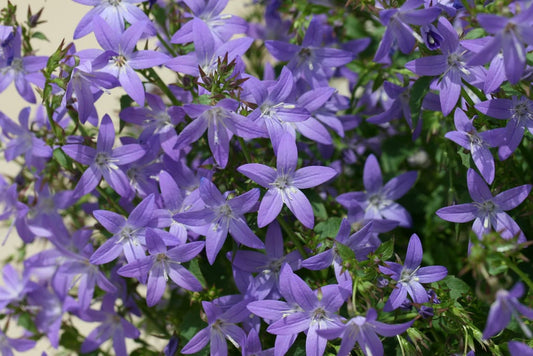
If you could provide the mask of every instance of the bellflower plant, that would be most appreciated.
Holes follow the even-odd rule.
[[[343,1],[271,0],[56,0],[40,9],[23,5],[30,0],[7,0],[0,7],[0,222],[2,283],[0,287],[0,353],[123,355],[228,354],[257,355],[451,355],[498,354],[525,355],[530,353],[533,300],[531,189],[533,178],[532,139],[532,6],[528,1],[376,0]],[[68,28],[61,11],[50,11],[52,5],[79,10],[78,23]],[[61,43],[51,36],[43,22],[61,23]],[[79,320],[91,324],[89,329],[81,328]],[[43,39],[54,49],[45,52]]]

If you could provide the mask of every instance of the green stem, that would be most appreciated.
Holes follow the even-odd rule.
[[[123,215],[128,215],[128,213],[113,200],[111,198],[104,189],[98,186],[97,185],[97,190],[108,203],[109,204],[116,210],[114,211]]]
[[[354,313],[358,312],[357,311],[356,306],[356,297],[357,291],[358,279],[357,277],[353,283],[352,296],[351,300],[352,306]]]
[[[174,57],[178,56],[177,55],[177,54],[171,46],[164,40],[160,34],[157,34],[157,37],[160,42],[170,54]]]
[[[181,102],[177,99],[153,68],[150,68],[146,71],[150,74],[146,74],[143,70],[141,73],[144,77],[150,81],[154,81],[155,83],[164,94],[169,98],[173,105],[180,106]]]
[[[298,237],[287,224],[283,219],[282,217],[278,216],[276,219],[281,226],[282,228],[285,232],[290,238],[296,246],[297,250],[299,251],[301,255],[304,259],[308,257]]]
[[[243,138],[239,137],[238,136],[238,140],[241,146],[242,151],[245,157],[247,163],[251,163],[252,162],[251,157],[246,146]]]
[[[521,270],[511,259],[505,256],[503,256],[506,263],[508,267],[520,277],[528,286],[530,290],[533,290],[533,282],[528,275]]]

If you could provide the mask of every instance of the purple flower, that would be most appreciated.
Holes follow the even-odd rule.
[[[292,336],[291,341],[299,332],[307,331],[306,344],[306,354],[319,356],[323,354],[327,343],[327,339],[318,334],[318,330],[341,327],[340,317],[336,313],[345,301],[337,285],[327,285],[320,288],[322,298],[320,299],[303,280],[294,273],[287,263],[281,270],[280,279],[280,292],[286,301],[266,300],[257,301],[249,303],[247,307],[250,311],[266,320],[274,320],[266,330],[270,333],[283,336]],[[291,345],[285,345],[287,349],[280,349],[280,345],[276,339],[276,354],[283,354]]]
[[[511,320],[514,316],[527,338],[532,338],[532,333],[519,317],[520,314],[533,321],[533,309],[521,304],[518,300],[524,293],[524,283],[518,282],[510,291],[500,290],[496,293],[496,298],[490,308],[486,326],[483,332],[483,339],[487,339],[497,334],[504,329]]]
[[[378,161],[372,153],[366,160],[363,173],[363,181],[366,191],[364,192],[352,192],[339,195],[336,200],[345,207],[349,207],[354,204],[359,205],[364,211],[364,219],[368,220],[373,219],[381,220],[385,219],[397,221],[400,226],[407,227],[411,226],[411,217],[407,210],[394,201],[404,195],[413,185],[417,178],[417,172],[410,171],[392,179],[383,186],[382,175]]]
[[[23,352],[28,351],[34,348],[37,343],[33,340],[21,338],[16,339],[8,337],[0,330],[0,353],[4,356],[14,356],[12,349],[14,349],[19,352]]]
[[[184,43],[193,42],[194,35],[193,24],[194,20],[204,22],[207,26],[213,37],[218,45],[225,43],[234,35],[246,32],[248,25],[246,21],[240,17],[226,13],[222,14],[228,3],[228,0],[184,0],[183,2],[187,5],[193,14],[193,20],[186,23],[172,36],[171,43]]]
[[[260,299],[271,298],[269,299],[279,298],[279,276],[282,266],[287,262],[293,270],[299,270],[301,263],[301,254],[297,251],[293,251],[285,255],[284,250],[283,238],[279,224],[273,221],[268,227],[265,240],[265,254],[255,251],[238,250],[231,260],[234,266],[243,271],[251,273],[258,273],[254,280],[255,295]]]
[[[523,44],[533,45],[533,29],[530,24],[533,19],[533,5],[528,7],[512,18],[508,18],[492,14],[482,14],[478,15],[477,19],[482,27],[489,33],[494,34],[494,37],[468,62],[472,65],[481,65],[491,60],[503,49],[503,58],[506,77],[513,85],[519,81],[526,66],[526,49]]]
[[[24,299],[27,294],[37,289],[38,285],[31,281],[29,273],[25,272],[21,277],[19,274],[10,264],[6,264],[3,268],[2,275],[5,287],[0,287],[0,312],[4,313],[6,305],[12,304],[16,305]]]
[[[208,133],[208,141],[210,149],[216,162],[221,168],[225,168],[228,162],[230,147],[230,140],[234,134],[241,137],[248,139],[264,136],[264,131],[258,127],[250,119],[236,113],[240,104],[232,99],[222,99],[214,106],[195,104],[191,104],[184,106],[184,111],[191,117],[195,119],[181,131],[175,144],[175,148],[180,149],[185,148],[199,139],[207,129]]]
[[[529,347],[527,344],[520,342],[514,341],[510,341],[508,344],[508,349],[511,356],[533,356],[533,348]]]
[[[259,197],[259,190],[256,188],[236,197],[229,199],[223,196],[213,183],[208,178],[202,178],[200,184],[200,196],[206,206],[203,210],[180,213],[174,216],[176,220],[188,225],[199,226],[208,225],[206,236],[206,253],[210,264],[212,265],[218,253],[222,247],[229,232],[237,242],[252,248],[264,248],[264,244],[252,231],[244,218],[244,214],[253,210],[256,203]]]
[[[218,58],[224,58],[227,53],[228,62],[232,62],[236,58],[244,54],[252,44],[253,39],[248,37],[243,37],[231,40],[221,45],[215,41],[210,29],[206,23],[198,19],[193,19],[188,23],[192,23],[192,33],[195,50],[193,52],[175,57],[167,62],[166,66],[175,71],[191,75],[197,77],[199,76],[199,67],[208,75],[212,74],[217,67],[217,62]]]
[[[508,99],[498,98],[489,100],[476,104],[475,108],[483,114],[499,119],[509,119],[505,129],[504,140],[499,150],[499,155],[502,160],[507,159],[516,149],[522,140],[525,127],[533,134],[533,102],[525,97],[518,98],[513,95],[512,99]]]
[[[245,86],[249,91],[258,107],[247,116],[248,119],[256,122],[259,126],[267,131],[276,155],[282,137],[288,133],[292,136],[294,141],[296,136],[294,128],[291,124],[294,122],[301,122],[309,118],[310,114],[308,110],[295,104],[287,102],[294,87],[294,79],[292,73],[287,67],[283,67],[280,75],[277,81],[265,81],[261,82],[252,78],[245,83]]]
[[[350,62],[353,58],[353,53],[340,49],[323,46],[324,30],[323,18],[319,16],[314,16],[311,21],[307,29],[301,46],[281,41],[265,41],[265,45],[269,52],[276,58],[283,61],[288,61],[287,67],[290,69],[296,78],[303,78],[314,88],[327,86],[327,81],[331,75],[331,68],[342,66]]]
[[[461,108],[457,108],[454,115],[454,122],[458,131],[451,131],[446,133],[445,137],[453,141],[471,152],[472,158],[476,166],[481,173],[482,177],[490,184],[493,182],[495,173],[494,160],[489,148],[499,146],[501,142],[501,138],[503,129],[498,129],[490,130],[478,133],[473,124],[474,119],[470,120]]]
[[[227,310],[223,311],[213,303],[204,301],[202,303],[209,325],[205,328],[201,330],[186,344],[180,352],[184,354],[192,354],[202,350],[210,341],[210,355],[227,355],[228,350],[225,337],[236,347],[243,347],[246,339],[246,333],[235,324],[241,322],[250,315],[243,303],[238,303]]]
[[[169,57],[165,54],[157,51],[145,50],[134,51],[137,43],[143,34],[148,24],[147,22],[137,22],[129,27],[124,33],[115,31],[102,19],[98,17],[93,20],[96,26],[95,31],[95,35],[98,42],[105,51],[93,61],[93,67],[116,77],[128,95],[141,106],[144,106],[145,97],[145,93],[143,85],[135,70],[149,68],[160,65],[168,61]]]
[[[337,173],[332,167],[310,166],[296,170],[298,154],[295,142],[291,135],[286,134],[281,139],[278,149],[276,169],[261,164],[253,163],[240,166],[237,170],[268,190],[261,202],[258,213],[258,227],[264,227],[276,218],[285,204],[302,224],[311,229],[314,224],[314,218],[312,206],[300,189],[315,187],[333,178]]]
[[[247,335],[245,344],[243,347],[242,356],[274,356],[274,349],[270,348],[265,350],[262,350],[261,344],[257,330],[252,328]]]
[[[152,94],[146,93],[146,100],[150,108],[140,107],[130,107],[123,109],[120,113],[120,119],[127,122],[143,126],[144,129],[139,138],[140,140],[152,138],[154,136],[156,136],[164,152],[171,157],[175,155],[174,147],[176,143],[177,137],[175,126],[183,121],[185,114],[182,108],[177,106],[173,106],[167,107],[162,98]]]
[[[420,283],[430,283],[438,281],[444,278],[448,273],[446,268],[442,266],[419,267],[422,261],[423,249],[419,238],[415,233],[410,237],[404,265],[393,262],[386,261],[386,266],[380,266],[379,270],[383,273],[391,276],[392,279],[397,281],[396,287],[391,294],[384,308],[385,311],[390,311],[396,309],[403,303],[408,293],[411,297],[413,302],[418,304],[429,302],[428,293]]]
[[[440,209],[435,213],[442,219],[453,222],[461,223],[475,220],[472,229],[480,239],[486,234],[490,232],[491,227],[505,239],[509,239],[518,236],[518,243],[526,242],[526,238],[520,228],[516,223],[505,211],[513,209],[519,205],[528,196],[532,186],[528,184],[513,188],[500,193],[493,197],[488,187],[483,180],[473,169],[469,169],[467,173],[467,184],[470,195],[474,201],[473,203],[461,204],[445,207]]]
[[[19,26],[13,35],[2,41],[0,64],[0,94],[8,87],[10,83],[14,81],[17,91],[23,99],[31,103],[36,103],[36,98],[30,85],[31,82],[40,88],[44,88],[45,79],[41,71],[46,65],[48,58],[44,56],[21,56],[21,29]]]
[[[89,241],[92,231],[88,230],[80,230],[73,234],[72,237],[68,236],[72,246],[65,245],[60,243],[55,243],[55,248],[44,252],[44,253],[51,252],[58,255],[54,259],[53,263],[59,265],[52,281],[53,288],[61,299],[67,296],[69,291],[77,285],[77,293],[79,301],[79,307],[81,312],[88,310],[93,300],[96,285],[108,293],[116,293],[116,288],[99,268],[89,262],[89,258],[93,251],[92,245]]]
[[[473,85],[482,85],[486,76],[482,67],[478,66],[466,65],[469,55],[465,49],[459,44],[459,39],[456,31],[446,18],[440,17],[438,24],[438,28],[444,39],[441,45],[441,51],[444,54],[420,58],[407,63],[406,68],[419,75],[430,76],[441,75],[435,86],[439,89],[439,96],[443,114],[448,115],[454,108],[460,96],[463,80]]]
[[[122,267],[117,271],[118,274],[127,277],[133,277],[138,279],[143,282],[148,274],[146,302],[149,307],[156,305],[161,299],[166,288],[167,281],[169,278],[180,287],[193,291],[198,291],[202,290],[202,286],[195,276],[180,264],[190,260],[200,253],[204,246],[204,241],[198,241],[179,245],[167,251],[164,241],[153,229],[148,228],[146,231],[146,245],[150,255],[138,258]]]
[[[410,53],[413,49],[415,45],[415,32],[409,26],[409,24],[416,25],[428,25],[437,19],[441,12],[441,8],[433,7],[426,9],[416,9],[423,4],[423,0],[408,0],[402,6],[397,9],[387,9],[380,11],[380,20],[387,27],[379,46],[374,57],[374,61],[382,63],[386,62],[390,51],[394,43],[397,42],[401,52],[405,54]]]
[[[21,110],[19,117],[20,126],[15,123],[0,111],[0,125],[2,132],[9,140],[5,146],[4,153],[6,161],[10,161],[24,154],[25,165],[37,167],[39,169],[44,168],[44,164],[52,155],[52,149],[41,139],[36,137],[35,133],[30,130],[33,125],[29,119],[31,109],[28,107]]]
[[[77,105],[78,117],[81,123],[85,123],[87,119],[98,118],[94,104],[95,100],[99,96],[98,92],[102,89],[111,89],[118,85],[116,78],[108,73],[92,71],[91,62],[87,61],[73,69],[70,80],[66,87],[64,99],[68,100],[75,95]],[[97,127],[97,120],[90,120],[91,124]]]
[[[84,354],[95,350],[104,342],[112,337],[115,355],[120,356],[128,356],[125,340],[128,338],[135,339],[139,337],[140,333],[138,329],[128,321],[117,314],[114,306],[115,300],[115,296],[111,294],[106,294],[103,299],[100,311],[93,310],[89,310],[86,314],[82,314],[82,318],[86,321],[97,321],[101,323],[99,326],[92,330],[83,343],[80,350]]]
[[[97,187],[102,176],[111,187],[120,195],[124,197],[129,196],[131,189],[128,178],[119,166],[133,162],[142,157],[146,152],[137,144],[132,144],[126,145],[113,149],[115,137],[115,130],[110,117],[106,114],[103,118],[99,130],[96,149],[79,144],[69,144],[62,146],[62,150],[73,159],[81,163],[89,166],[80,179],[77,184],[73,194],[75,200],[88,193]]]
[[[75,2],[94,7],[81,19],[74,32],[74,39],[80,38],[95,30],[99,25],[94,23],[96,18],[103,18],[114,33],[123,33],[125,27],[124,20],[128,21],[132,25],[137,22],[147,22],[150,20],[143,11],[133,4],[144,2],[146,0],[110,0],[106,1],[98,0],[74,0]]]
[[[357,316],[351,319],[340,327],[334,328],[330,328],[318,331],[318,334],[329,339],[340,337],[342,340],[337,356],[348,356],[354,347],[357,341],[365,356],[384,356],[384,351],[383,346],[377,334],[388,337],[396,336],[406,331],[412,325],[414,321],[399,324],[391,325],[377,321],[377,311],[371,307],[367,312],[366,316]]]
[[[145,256],[145,239],[146,227],[155,227],[156,222],[153,218],[155,207],[153,194],[151,194],[135,207],[127,219],[120,215],[111,211],[101,210],[97,210],[93,212],[95,217],[113,236],[98,248],[92,255],[90,259],[90,263],[95,264],[102,264],[107,263],[119,257],[123,251],[126,259],[129,263],[133,262]]]

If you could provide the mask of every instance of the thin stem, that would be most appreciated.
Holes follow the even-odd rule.
[[[160,42],[170,54],[174,57],[178,56],[177,55],[177,54],[171,46],[167,43],[166,42],[158,32],[157,37]]]
[[[307,258],[308,257],[299,239],[296,235],[283,219],[282,217],[278,216],[276,219],[281,226],[282,228],[285,232],[291,239],[296,246],[297,249],[300,253],[303,258]]]
[[[97,185],[97,190],[108,203],[109,204],[115,209],[115,212],[125,215],[128,215],[128,213],[112,199],[111,198],[104,189],[98,186]]]
[[[144,77],[150,81],[152,81],[153,80],[160,90],[169,98],[173,105],[179,106],[181,103],[174,95],[153,68],[150,68],[146,70],[149,73],[147,74],[143,71],[141,71],[141,73]]]
[[[528,286],[530,290],[533,290],[533,282],[528,275],[521,270],[511,259],[505,256],[503,256],[506,263],[508,267],[518,275]]]
[[[251,157],[246,146],[243,138],[242,137],[238,137],[238,140],[241,146],[241,149],[243,153],[247,163],[251,163],[252,162]]]

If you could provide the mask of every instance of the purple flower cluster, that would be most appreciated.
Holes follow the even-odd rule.
[[[527,57],[533,43],[533,5],[518,0],[503,14],[482,13],[474,4],[408,0],[396,7],[389,1],[362,2],[376,12],[364,20],[385,26],[383,38],[374,38],[376,53],[364,54],[371,38],[351,38],[337,13],[333,20],[316,9],[336,7],[331,3],[299,2],[286,11],[280,1],[265,1],[265,25],[249,23],[240,17],[224,13],[228,0],[145,1],[141,0],[73,0],[91,7],[73,32],[76,39],[94,32],[99,48],[77,50],[72,44],[47,57],[34,55],[30,42],[35,24],[10,23],[7,14],[0,29],[0,94],[13,82],[20,96],[32,105],[37,102],[34,90],[42,97],[37,109],[22,108],[17,123],[0,111],[0,147],[6,161],[20,162],[21,170],[12,180],[0,176],[0,220],[9,220],[23,242],[45,241],[47,247],[29,258],[21,254],[21,273],[11,263],[3,267],[4,286],[0,288],[0,312],[8,320],[0,335],[1,354],[32,349],[37,339],[45,335],[55,349],[69,336],[61,332],[68,315],[96,325],[75,352],[94,352],[111,339],[115,355],[129,355],[126,338],[137,339],[149,332],[169,340],[165,353],[194,354],[209,346],[212,355],[228,355],[228,341],[244,355],[284,355],[299,347],[310,355],[324,355],[332,344],[340,356],[350,354],[357,343],[364,355],[385,355],[384,338],[396,336],[399,343],[420,351],[421,330],[430,328],[432,316],[442,312],[430,306],[446,300],[445,310],[460,311],[458,298],[450,298],[448,268],[438,265],[421,267],[422,261],[440,263],[432,245],[445,230],[426,235],[425,251],[434,251],[430,258],[423,252],[421,239],[410,229],[424,229],[422,218],[462,223],[474,221],[471,229],[481,242],[492,232],[513,243],[509,250],[518,251],[527,244],[527,234],[508,212],[526,201],[532,188],[528,183],[502,191],[500,186],[518,180],[501,178],[501,164],[528,166],[528,131],[533,134],[533,103],[527,83],[531,70]],[[405,136],[421,141],[425,132],[446,148],[437,149],[446,164],[457,144],[468,169],[450,164],[448,187],[453,192],[456,173],[466,173],[471,203],[434,206],[433,210],[413,211],[420,200],[407,194],[416,185],[432,186],[435,198],[444,191],[433,185],[427,167],[439,158],[419,159],[402,147],[386,148],[385,141]],[[514,318],[528,339],[532,334],[520,315],[533,320],[533,310],[519,302],[525,286],[519,281],[511,291],[497,290],[480,343],[498,334]],[[97,101],[103,93],[118,87],[124,89],[119,112],[99,113]],[[32,322],[23,335],[15,339],[7,333],[10,319]],[[391,262],[393,241],[408,248],[404,261]],[[511,354],[528,353],[528,346],[517,341],[507,343]],[[523,278],[524,274],[506,254],[502,263]],[[187,310],[200,312],[208,326],[198,326]],[[340,79],[347,83],[348,95],[336,89],[331,81]],[[467,334],[481,334],[471,322],[462,325]],[[255,56],[261,51],[268,51],[274,66]],[[469,29],[479,23],[486,37]],[[424,324],[405,339],[400,334]],[[287,21],[284,11],[301,16]],[[185,315],[168,315],[176,307]],[[392,120],[403,116],[408,126]],[[172,81],[160,75],[171,71]],[[408,314],[414,305],[420,315]],[[395,68],[398,57],[405,66]],[[491,149],[498,151],[499,164]],[[495,278],[488,276],[492,288]]]

